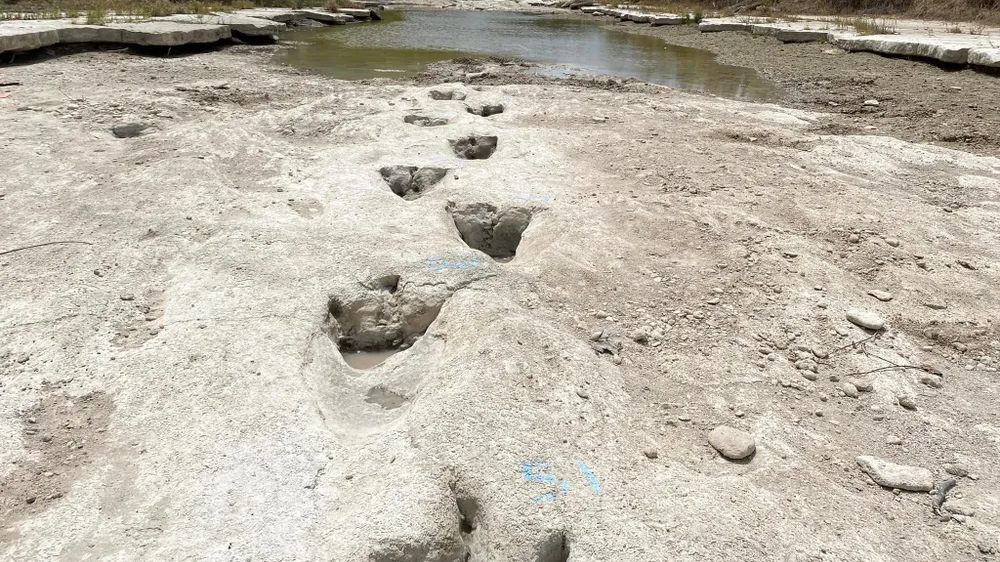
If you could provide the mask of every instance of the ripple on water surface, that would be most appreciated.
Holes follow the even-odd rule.
[[[282,38],[300,43],[282,55],[284,62],[296,67],[322,72],[344,80],[412,75],[423,71],[427,64],[458,57],[491,55],[515,57],[537,63],[557,65],[568,74],[574,69],[589,73],[613,75],[672,87],[706,92],[729,97],[763,100],[776,98],[778,94],[776,86],[760,77],[751,69],[719,64],[709,51],[670,45],[655,37],[633,34],[608,28],[601,21],[516,13],[444,10],[386,11],[384,21],[355,25],[335,26],[288,32]]]

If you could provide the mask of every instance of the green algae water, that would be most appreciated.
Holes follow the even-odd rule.
[[[286,32],[281,38],[296,44],[280,56],[286,64],[349,80],[419,74],[430,63],[456,58],[489,55],[511,57],[551,66],[543,72],[558,75],[571,75],[578,72],[630,78],[681,89],[699,91],[732,98],[763,100],[776,98],[779,90],[750,69],[719,64],[709,51],[670,45],[657,38],[614,30],[595,20],[506,12],[439,10],[388,10],[381,22],[334,26]]]

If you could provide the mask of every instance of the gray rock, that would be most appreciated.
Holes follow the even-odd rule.
[[[752,435],[743,431],[727,426],[719,426],[711,431],[708,436],[708,440],[711,446],[727,459],[736,460],[747,458],[755,452],[755,440]]]
[[[858,456],[856,460],[861,470],[867,474],[878,484],[884,487],[919,492],[927,492],[934,488],[933,475],[930,470],[923,468],[896,464],[885,460],[870,456]]]
[[[631,338],[637,343],[644,344],[649,341],[649,334],[643,329],[638,329],[632,334]]]
[[[647,448],[643,450],[643,454],[648,458],[650,459],[654,459],[658,458],[658,453],[657,449],[653,448]]]
[[[138,123],[125,123],[123,124],[115,125],[112,129],[113,135],[118,138],[131,138],[140,136],[145,130],[149,128],[149,125]]]
[[[965,516],[966,517],[974,517],[976,512],[975,508],[969,501],[962,499],[948,499],[943,505],[944,509],[952,514]]]
[[[934,310],[943,310],[947,308],[947,304],[943,302],[939,301],[929,301],[924,303],[924,307],[925,306]]]
[[[957,463],[953,463],[945,466],[945,472],[951,475],[959,477],[964,477],[968,476],[969,472],[967,468],[962,465]]]
[[[354,21],[354,17],[348,14],[340,13],[334,13],[317,10],[298,10],[295,12],[298,17],[329,24],[346,24]]]
[[[859,391],[857,387],[853,384],[849,382],[843,382],[840,387],[843,393],[847,396],[853,398],[859,398]]]
[[[863,106],[872,107],[876,107],[880,105],[879,101],[875,99],[868,99],[863,102]]]
[[[899,437],[894,435],[891,435],[886,438],[886,443],[892,445],[901,445],[903,440]]]
[[[900,406],[908,410],[917,410],[917,405],[913,398],[909,396],[898,396],[898,402]]]
[[[368,19],[372,17],[371,10],[364,8],[338,8],[336,13],[346,14],[351,16],[357,19]]]
[[[943,385],[942,378],[936,375],[928,373],[920,374],[919,382],[927,386],[934,388],[941,388]]]
[[[867,311],[854,309],[849,311],[846,316],[847,320],[858,326],[868,329],[877,331],[883,329],[885,325],[885,320],[877,314]]]
[[[868,292],[868,294],[883,302],[888,302],[893,299],[893,295],[886,291],[876,289]]]
[[[846,380],[855,387],[858,391],[863,392],[870,392],[873,390],[873,386],[871,382],[867,380],[863,379],[850,378]]]
[[[434,100],[466,100],[467,94],[461,86],[453,86],[449,87],[445,86],[429,90],[429,96]]]

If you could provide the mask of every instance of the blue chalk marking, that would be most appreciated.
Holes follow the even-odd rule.
[[[462,261],[452,261],[441,258],[433,257],[427,259],[427,267],[433,272],[438,272],[446,270],[477,269],[483,269],[488,267],[488,265],[479,261],[478,256],[468,256]]]
[[[525,463],[522,467],[522,473],[525,481],[530,482],[538,482],[552,484],[559,482],[558,478],[554,475],[545,473],[552,468],[550,463]],[[537,502],[546,502],[553,501],[559,497],[565,495],[568,491],[571,484],[567,481],[562,481],[560,485],[560,490],[555,493],[548,493],[533,499]]]
[[[591,489],[597,494],[601,493],[600,485],[599,481],[592,471],[586,466],[582,460],[577,460],[577,466],[585,476],[589,484]]]
[[[559,480],[553,475],[541,473],[551,469],[551,463],[525,463],[522,468],[525,481],[554,483]]]

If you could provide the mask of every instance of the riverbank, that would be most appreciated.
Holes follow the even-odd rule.
[[[831,134],[825,114],[774,104],[747,103],[614,79],[521,84],[516,61],[462,61],[436,66],[417,79],[343,82],[273,64],[276,46],[242,46],[159,58],[100,51],[4,67],[0,117],[0,288],[0,436],[0,554],[3,560],[240,560],[633,562],[727,560],[973,561],[997,553],[1000,530],[997,303],[1000,299],[1000,159],[878,135]],[[341,355],[366,342],[401,350],[371,371],[352,370]]]
[[[752,68],[781,87],[784,93],[783,105],[831,114],[834,118],[827,126],[830,133],[885,134],[913,142],[928,142],[988,155],[1000,155],[1000,77],[967,68],[947,69],[924,61],[887,57],[871,53],[850,53],[825,43],[781,43],[775,37],[738,32],[700,33],[695,26],[672,26],[654,27],[627,22],[609,23],[615,30],[657,37],[671,44],[708,50],[715,53],[720,63]]]

